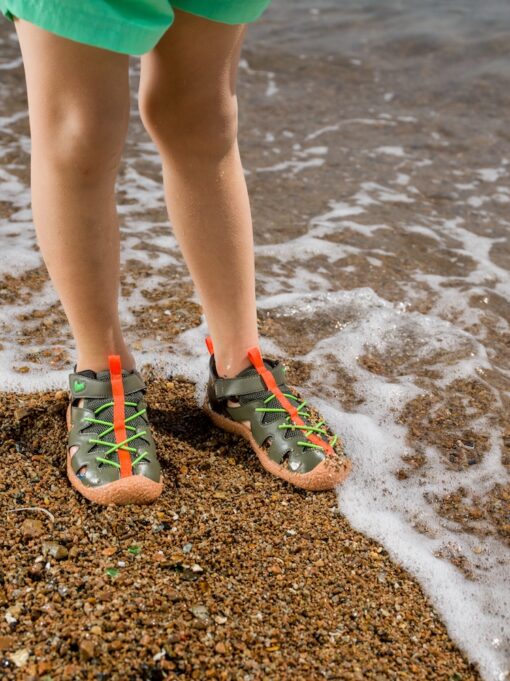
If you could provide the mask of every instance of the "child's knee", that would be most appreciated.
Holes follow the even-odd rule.
[[[223,156],[237,139],[237,100],[234,95],[217,91],[200,93],[193,92],[186,94],[172,96],[159,92],[146,92],[140,94],[139,105],[142,120],[147,131],[159,146],[168,148],[174,154],[181,150],[188,155],[192,154],[204,156],[219,157]]]
[[[46,120],[34,126],[38,133],[32,133],[33,154],[37,155],[42,163],[50,164],[54,170],[64,172],[68,178],[77,177],[82,181],[99,181],[106,175],[116,172],[120,163],[125,136],[125,128],[122,118],[118,119],[106,117],[100,112],[68,112],[55,118],[46,116]]]

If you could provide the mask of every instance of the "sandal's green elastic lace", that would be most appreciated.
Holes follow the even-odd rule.
[[[113,443],[100,439],[114,431],[114,426],[113,422],[92,417],[84,417],[84,420],[100,425],[104,425],[108,427],[96,436],[98,438],[90,438],[87,442],[106,447],[107,449],[103,456],[95,456],[96,461],[113,466],[120,469],[120,464],[107,458],[111,454],[116,452],[120,449],[136,452],[137,448],[128,446],[129,442],[147,433],[147,431],[137,431],[137,427],[128,425],[129,422],[146,412],[146,408],[144,408],[125,419],[125,426],[126,430],[135,431],[133,435],[118,443]],[[132,466],[138,465],[149,453],[145,450],[132,461]],[[99,406],[93,413],[97,416],[101,411],[115,404],[111,401]],[[125,405],[137,407],[137,403],[126,401]]]
[[[296,424],[290,421],[286,423],[278,425],[278,429],[300,429],[306,431],[305,435],[315,432],[327,438],[329,435],[325,429],[321,428],[325,421],[321,420],[314,426]],[[273,407],[258,407],[254,410],[259,412],[288,413],[287,419],[291,418],[286,409]],[[304,400],[297,408],[297,412],[299,416],[303,417],[312,418],[308,411],[301,411],[306,406],[306,400]],[[320,449],[324,448],[310,441],[303,441],[299,440],[296,444],[306,447],[310,447]],[[281,393],[289,399],[293,399],[299,402],[299,398],[291,393]],[[276,399],[276,395],[272,394],[263,400],[264,404],[268,404],[271,400]],[[332,448],[338,439],[338,435],[336,433],[329,444]]]

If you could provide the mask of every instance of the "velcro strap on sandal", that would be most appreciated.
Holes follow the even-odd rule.
[[[222,399],[235,396],[243,395],[247,395],[261,391],[267,391],[267,388],[259,374],[230,378],[219,378],[214,381],[214,388],[216,399]],[[269,369],[278,385],[283,385],[285,382],[285,368],[280,361],[274,366]]]
[[[110,381],[103,381],[91,378],[75,373],[70,373],[69,378],[70,391],[73,399],[81,397],[88,398],[112,398],[112,391]],[[124,394],[127,395],[136,392],[145,388],[145,384],[140,374],[136,372],[123,377]]]

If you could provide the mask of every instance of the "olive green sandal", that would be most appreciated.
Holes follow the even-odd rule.
[[[241,435],[248,440],[266,470],[300,488],[315,491],[332,489],[347,477],[351,468],[351,462],[344,454],[342,442],[331,430],[313,407],[308,407],[297,391],[286,384],[284,364],[277,360],[262,358],[259,347],[248,348],[247,355],[253,367],[242,370],[235,378],[222,378],[218,376],[215,363],[212,340],[207,336],[206,342],[210,355],[207,392],[203,408],[214,423],[222,429]]]
[[[108,355],[109,368],[96,373],[91,370],[75,371],[69,374],[70,400],[66,415],[68,434],[67,459],[67,475],[73,487],[89,500],[101,504],[143,504],[152,502],[161,494],[163,486],[162,475],[148,421],[145,394],[146,387],[142,377],[137,370],[128,371],[121,368],[120,355]]]

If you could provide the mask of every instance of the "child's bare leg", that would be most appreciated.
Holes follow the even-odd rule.
[[[22,51],[27,84],[32,145],[31,172],[32,204],[38,242],[51,279],[59,295],[77,344],[77,370],[88,368],[98,371],[108,366],[108,353],[120,354],[123,368],[134,368],[134,359],[123,341],[118,314],[119,262],[119,232],[114,187],[129,116],[128,56],[92,47],[59,37],[19,18],[15,23]]]
[[[142,57],[140,91],[140,108],[144,124],[159,148],[162,158],[167,205],[174,230],[202,303],[214,345],[218,372],[231,377],[250,364],[245,355],[247,348],[258,343],[255,295],[252,227],[249,201],[237,143],[237,100],[235,92],[236,73],[245,26],[221,24],[176,10],[174,23],[154,49]]]

